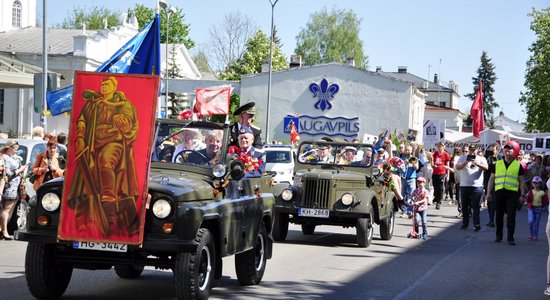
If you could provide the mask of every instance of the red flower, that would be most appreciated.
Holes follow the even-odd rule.
[[[230,146],[228,150],[228,153],[231,154],[237,154],[237,155],[241,153],[241,149],[239,147],[235,146]]]
[[[191,118],[192,114],[192,111],[190,110],[186,110],[182,112],[178,117],[179,118],[186,120],[190,118]]]

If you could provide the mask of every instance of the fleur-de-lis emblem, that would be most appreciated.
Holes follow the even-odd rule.
[[[328,81],[326,79],[322,79],[320,85],[316,83],[311,83],[309,87],[310,90],[313,94],[313,96],[318,98],[318,99],[314,106],[316,109],[320,109],[323,111],[326,109],[331,109],[333,105],[329,102],[334,98],[334,96],[339,90],[339,85],[335,84],[328,85]]]

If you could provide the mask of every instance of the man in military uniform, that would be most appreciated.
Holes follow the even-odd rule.
[[[255,102],[250,102],[243,105],[237,109],[234,113],[235,116],[239,116],[239,121],[234,123],[230,125],[230,146],[235,146],[239,147],[239,143],[238,138],[240,132],[243,126],[250,128],[252,132],[254,137],[253,146],[257,148],[263,148],[263,143],[261,137],[261,129],[253,124],[254,120],[254,116],[256,112],[255,106]]]
[[[243,126],[238,136],[239,146],[242,152],[249,156],[254,160],[257,160],[258,164],[258,168],[248,168],[245,164],[245,177],[260,177],[265,171],[266,164],[265,159],[265,153],[264,151],[253,146],[254,142],[254,136],[253,132],[250,127]]]

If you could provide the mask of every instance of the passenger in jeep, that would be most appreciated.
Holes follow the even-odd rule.
[[[218,162],[219,158],[220,150],[222,143],[222,138],[223,132],[220,130],[211,130],[206,133],[205,143],[206,148],[197,151],[193,151],[188,153],[188,157],[184,159],[187,163],[192,164],[199,164],[197,165],[206,164],[213,164]],[[181,155],[185,155],[185,151],[183,151]],[[178,159],[178,157],[175,158]]]

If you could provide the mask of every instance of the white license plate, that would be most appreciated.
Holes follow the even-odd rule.
[[[78,241],[74,241],[73,244],[73,248],[76,249],[81,249],[96,250],[101,251],[122,252],[127,252],[127,245],[125,244],[108,243],[100,242],[90,242]]]
[[[303,208],[299,208],[298,213],[299,216],[308,217],[327,218],[329,218],[329,210],[325,209],[319,209]]]

